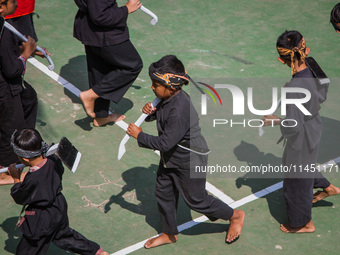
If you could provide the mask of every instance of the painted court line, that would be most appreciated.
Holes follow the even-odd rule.
[[[282,188],[282,183],[284,182],[280,182],[278,183],[273,185],[251,195],[237,201],[234,201],[229,204],[228,205],[234,209],[248,203],[253,201],[270,193]],[[178,226],[178,231],[181,232],[187,229],[194,227],[194,226],[206,221],[209,220],[206,216],[201,216],[197,218],[185,223]],[[149,238],[138,243],[111,254],[112,255],[122,255],[131,253],[135,251],[144,247],[144,244]]]
[[[227,204],[233,203],[234,201],[234,200],[225,194],[220,190],[218,189],[214,186],[208,182],[206,182],[206,190],[222,201]]]

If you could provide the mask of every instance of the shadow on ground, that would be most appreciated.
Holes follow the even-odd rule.
[[[18,219],[18,217],[13,217],[6,219],[0,226],[3,231],[7,233],[8,239],[4,241],[4,250],[10,253],[15,254],[17,245],[19,244],[22,235],[20,231],[16,226]],[[69,255],[74,254],[64,251],[57,247],[52,243],[49,248],[47,254],[48,255]]]
[[[260,151],[255,145],[241,141],[240,145],[234,148],[234,153],[238,160],[246,162],[248,166],[259,165],[263,164],[266,165],[277,166],[281,164],[281,159],[270,153],[266,154]],[[255,193],[270,186],[282,181],[283,175],[282,173],[273,174],[250,173],[246,173],[245,175],[237,179],[236,180],[236,187],[240,189],[243,185],[250,186],[252,193]],[[269,210],[274,219],[280,223],[285,223],[287,219],[285,211],[285,203],[282,192],[282,189],[271,193],[263,197],[267,200]]]
[[[255,145],[241,141],[240,145],[234,148],[234,153],[239,161],[245,161],[248,166],[257,165],[262,165],[260,164],[268,165],[277,166],[281,164],[281,158],[277,157],[270,153],[266,154],[260,151]],[[255,193],[270,186],[282,181],[283,179],[283,173],[278,173],[273,175],[269,174],[253,173],[247,173],[242,177],[236,179],[236,184],[237,188],[241,188],[244,185],[249,186],[254,194]],[[274,219],[279,223],[286,224],[288,223],[287,215],[286,214],[285,201],[283,195],[282,188],[263,197],[267,200],[269,210]],[[331,206],[334,204],[325,200],[317,202],[312,207],[318,207]],[[324,140],[329,139],[329,143],[333,134],[329,133],[323,136]]]
[[[325,117],[321,117],[323,125],[323,128],[322,135],[319,147],[318,159],[318,163],[323,163],[327,162],[332,159],[339,157],[340,157],[340,149],[339,142],[340,134],[339,136],[340,125],[340,121],[333,119]],[[337,176],[333,176],[338,178],[340,173],[338,173]],[[333,173],[335,172],[334,170]]]
[[[105,206],[105,213],[109,213],[112,204],[117,204],[128,211],[145,216],[145,220],[148,225],[153,228],[160,234],[161,230],[160,219],[156,200],[154,192],[156,176],[158,165],[152,165],[148,168],[136,167],[123,172],[122,177],[126,184],[122,189],[120,193],[116,195],[112,195],[109,202]],[[224,232],[227,228],[227,224],[209,223],[202,223],[197,226],[181,232],[182,234],[189,235],[196,235],[210,233]],[[179,201],[177,213],[177,224],[180,225],[192,220],[191,211],[181,197]],[[135,204],[127,201],[123,196],[134,189],[136,193],[136,197],[140,204]]]

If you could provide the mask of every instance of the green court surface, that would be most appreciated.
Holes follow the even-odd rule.
[[[38,91],[39,104],[37,128],[48,143],[59,141],[65,135],[83,154],[77,173],[65,172],[63,182],[63,193],[68,201],[70,226],[101,245],[110,255],[129,247],[133,254],[293,254],[339,254],[340,222],[339,218],[340,196],[328,198],[314,205],[312,217],[317,230],[311,234],[283,234],[279,228],[279,223],[287,223],[282,188],[263,196],[243,203],[237,208],[245,211],[246,217],[242,235],[236,243],[227,246],[224,241],[229,224],[221,220],[214,222],[206,221],[184,230],[179,234],[177,243],[149,250],[130,247],[160,233],[160,223],[154,189],[157,168],[159,157],[154,151],[139,148],[135,140],[130,139],[126,147],[127,151],[121,160],[117,161],[118,147],[125,132],[119,125],[114,124],[99,128],[93,127],[92,120],[85,114],[79,98],[32,64],[27,64],[26,80]],[[158,15],[159,21],[155,27],[150,24],[150,17],[140,11],[131,14],[128,20],[131,40],[143,59],[144,67],[138,78],[118,105],[112,104],[111,111],[127,115],[126,123],[135,122],[140,115],[142,107],[154,98],[148,76],[148,65],[168,54],[175,54],[182,60],[190,76],[197,81],[222,81],[230,79],[269,79],[278,82],[272,86],[281,87],[283,81],[290,81],[290,69],[278,62],[275,45],[277,37],[285,30],[298,30],[303,34],[312,56],[316,59],[331,80],[327,101],[322,106],[321,112],[324,128],[319,154],[318,163],[323,163],[340,156],[339,141],[340,119],[339,111],[340,85],[339,67],[340,63],[340,37],[329,22],[329,13],[337,1],[321,0],[289,0],[285,1],[271,0],[218,0],[212,1],[194,0],[180,1],[144,0],[142,4]],[[74,18],[77,8],[73,1],[57,0],[39,0],[36,4],[36,12],[40,18],[33,16],[39,40],[38,45],[48,49],[55,64],[54,72],[82,91],[88,88],[84,48],[72,35]],[[225,161],[232,165],[251,165],[264,163],[279,164],[284,148],[276,143],[281,134],[278,128],[268,128],[263,138],[258,137],[257,128],[236,129],[228,127],[219,139],[225,144]],[[224,174],[217,175],[211,174],[206,180],[236,202],[281,181],[281,179],[251,179],[249,174],[238,178]],[[10,186],[1,186],[2,207],[0,217],[0,254],[14,254],[21,232],[14,227],[22,207],[14,203],[10,195]],[[178,211],[178,226],[203,216],[192,211],[180,200]],[[262,107],[271,96],[271,87],[259,84],[256,96]],[[48,254],[59,255],[69,254],[51,244]],[[155,123],[142,125],[144,132],[156,134]],[[329,179],[335,186],[340,186],[339,174],[334,171]],[[206,138],[213,141],[208,130],[202,129]],[[46,65],[46,59],[37,59]],[[119,1],[120,6],[126,2]]]

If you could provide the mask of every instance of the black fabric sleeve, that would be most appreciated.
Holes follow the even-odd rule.
[[[172,148],[179,142],[181,141],[190,128],[190,123],[184,118],[173,109],[167,120],[167,122],[165,126],[164,131],[160,136],[154,136],[147,134],[143,132],[139,133],[137,138],[139,147],[143,147],[158,150],[164,152],[168,151]]]
[[[4,76],[10,79],[14,79],[20,77],[23,73],[25,69],[24,70],[24,65],[21,59],[19,59],[20,55],[20,53],[19,48],[16,42],[15,36],[6,28],[4,28],[3,34],[0,43],[0,64],[2,72]]]
[[[95,24],[99,26],[106,27],[125,27],[126,25],[128,14],[128,10],[126,6],[118,7],[115,1],[109,0],[87,0],[88,11],[91,21]]]
[[[32,195],[33,194],[35,193],[35,188],[36,190],[37,183],[32,179],[26,178],[29,179],[22,183],[15,183],[11,189],[11,195],[14,200],[17,204],[24,205],[30,204]]]
[[[296,136],[303,129],[304,123],[304,115],[298,107],[294,104],[288,104],[286,108],[286,112],[285,125],[286,126],[280,125],[281,132],[284,138],[290,138]],[[301,99],[304,95],[300,93],[288,93],[286,98],[293,99]],[[296,121],[296,122],[287,120],[288,119],[292,119]],[[297,125],[294,127],[292,127],[296,124],[297,121]]]

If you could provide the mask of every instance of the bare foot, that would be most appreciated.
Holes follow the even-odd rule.
[[[100,255],[109,255],[109,253],[105,251],[103,253],[102,251]]]
[[[13,179],[9,174],[5,173],[1,173],[0,176],[0,185],[14,184],[14,180]]]
[[[148,249],[151,248],[156,247],[161,245],[175,243],[177,240],[177,235],[169,235],[164,233],[160,233],[162,234],[154,238],[149,239],[144,245],[144,247]]]
[[[285,233],[313,233],[315,231],[315,227],[312,221],[312,220],[304,226],[296,228],[290,226],[286,224],[280,224],[280,229]]]
[[[323,199],[329,196],[332,196],[340,194],[340,188],[337,187],[331,184],[329,187],[323,189],[323,191],[318,191],[315,193],[313,198],[314,198],[312,202],[314,203]]]
[[[127,117],[124,115],[114,113],[110,113],[108,117],[104,118],[95,118],[93,122],[94,126],[99,127],[109,123],[116,122],[123,120]]]
[[[230,244],[237,240],[241,234],[244,222],[245,216],[245,215],[244,211],[240,210],[234,210],[233,216],[229,219],[230,223],[229,229],[227,234],[225,242],[229,244]]]
[[[79,98],[80,98],[82,102],[86,112],[90,117],[95,118],[94,108],[95,100],[100,97],[91,89],[80,93]]]

